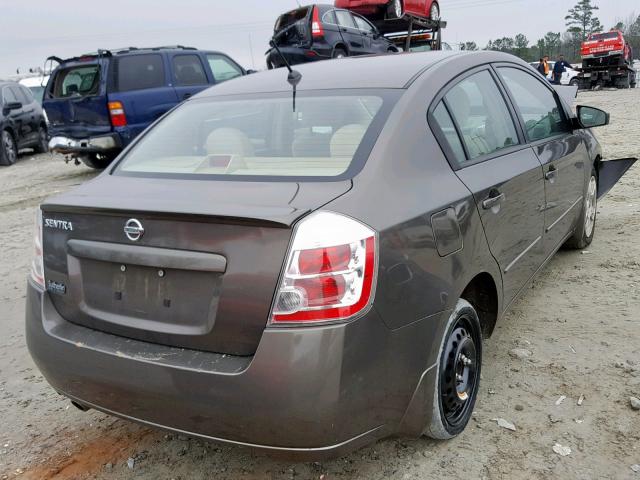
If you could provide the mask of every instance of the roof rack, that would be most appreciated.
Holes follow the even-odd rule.
[[[170,50],[197,50],[197,48],[180,45],[174,45],[172,46],[144,47],[128,47],[110,50],[104,49],[100,49],[96,52],[90,52],[74,57],[66,58],[64,60],[54,56],[49,57],[47,60],[51,59],[61,63],[71,62],[91,58],[111,57],[115,55],[120,55],[128,53],[136,52]]]

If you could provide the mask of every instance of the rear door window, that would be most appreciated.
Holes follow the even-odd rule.
[[[199,56],[191,54],[192,55],[178,55],[174,56],[172,61],[173,65],[175,86],[189,86],[204,85],[208,84],[207,78],[201,61]]]
[[[528,140],[533,142],[570,132],[571,127],[562,108],[556,99],[552,91],[531,75],[519,69],[501,66],[498,70],[513,98],[516,106],[525,124],[525,132]]]
[[[52,94],[54,98],[81,97],[95,95],[99,92],[100,76],[100,65],[87,65],[83,66],[74,67],[60,71],[56,77]]]
[[[141,55],[131,55],[118,58],[114,66],[116,82],[115,91],[123,92],[161,87],[166,86],[164,65],[162,56],[158,54],[143,54]]]
[[[355,23],[353,17],[350,12],[343,10],[336,10],[335,12],[337,20],[339,25],[344,27],[356,29],[357,28]]]
[[[241,76],[243,73],[239,66],[238,66],[225,56],[214,54],[207,54],[207,60],[216,82],[221,82]]]
[[[493,154],[503,149],[519,144],[516,128],[506,103],[497,85],[489,72],[485,70],[468,77],[457,84],[445,95],[446,104],[461,133],[469,161],[488,155]]]
[[[433,112],[433,118],[435,121],[436,125],[445,141],[456,163],[462,164],[466,161],[466,157],[463,146],[452,119],[443,101],[441,101]]]

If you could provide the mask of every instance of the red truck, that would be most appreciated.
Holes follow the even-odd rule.
[[[591,34],[581,45],[582,67],[579,77],[580,87],[586,89],[597,87],[609,87],[627,88],[636,86],[636,71],[633,65],[633,53],[630,45],[626,41],[622,32],[618,30],[612,30],[608,32]]]

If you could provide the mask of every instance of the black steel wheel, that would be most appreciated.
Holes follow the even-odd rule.
[[[469,400],[473,396],[478,383],[478,378],[479,361],[475,341],[473,337],[473,327],[468,317],[462,316],[457,322],[449,337],[442,359],[443,364],[439,376],[442,407],[443,412],[448,424],[454,427],[458,426],[468,415],[470,404]]]
[[[430,421],[425,432],[428,436],[438,439],[450,439],[461,433],[466,427],[472,415],[476,400],[479,387],[482,361],[482,331],[478,316],[473,306],[464,299],[459,299],[455,310],[450,317],[447,326],[441,345],[438,369],[434,387],[434,400]]]
[[[12,134],[7,130],[3,130],[0,136],[0,165],[8,166],[12,165],[16,162],[18,155],[18,151],[17,146]]]

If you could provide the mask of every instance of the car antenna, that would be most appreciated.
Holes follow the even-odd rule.
[[[276,51],[283,61],[285,65],[289,72],[287,78],[288,83],[293,87],[293,111],[296,112],[296,98],[297,86],[302,79],[302,74],[298,71],[292,69],[290,64],[280,50],[275,40],[277,35],[271,39],[270,44]]]

